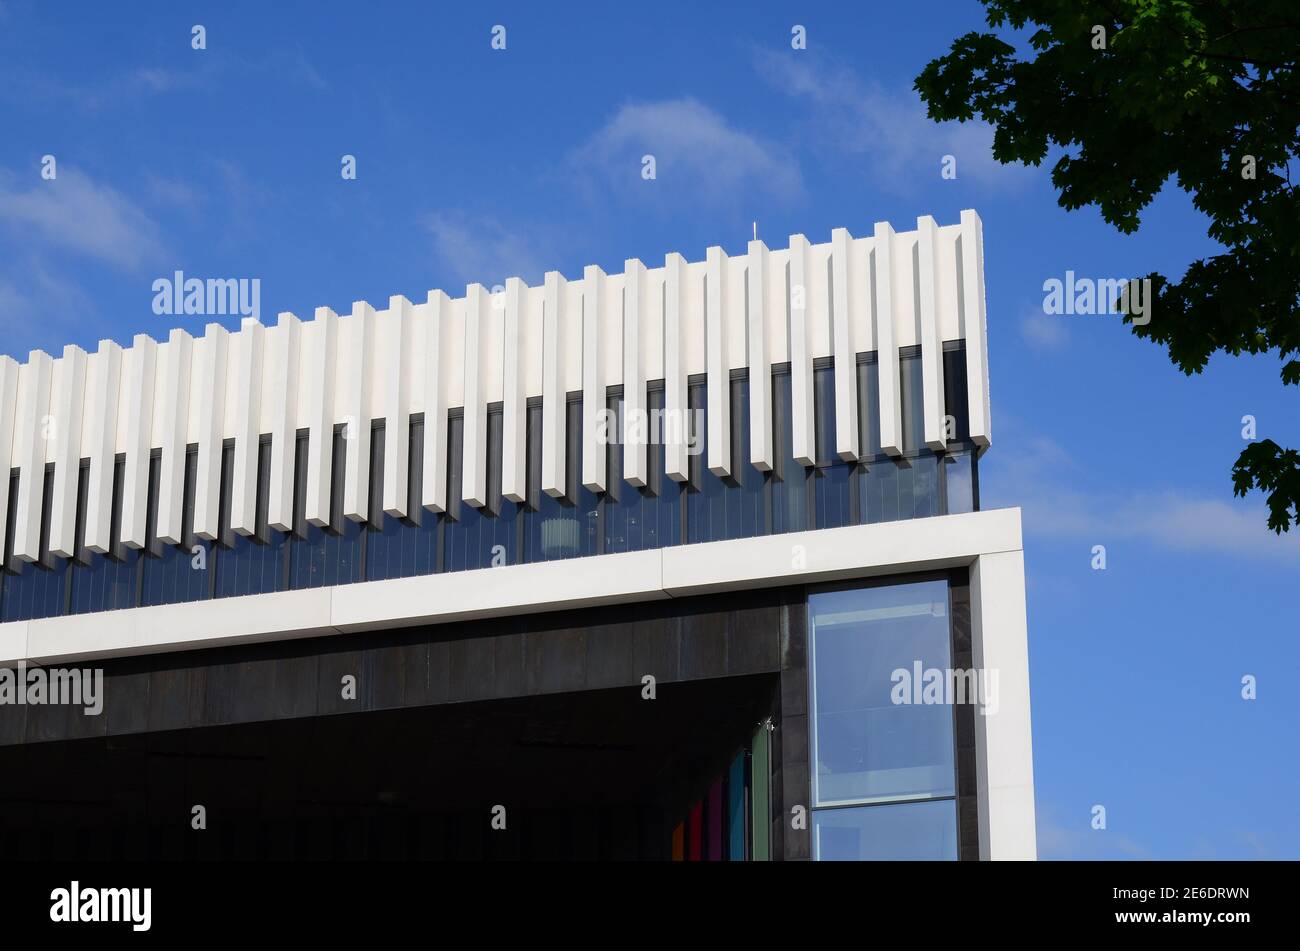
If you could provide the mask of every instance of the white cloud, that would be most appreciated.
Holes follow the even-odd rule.
[[[1026,173],[1024,167],[1000,165],[992,156],[993,128],[983,121],[936,123],[928,118],[919,95],[910,89],[890,90],[874,82],[866,82],[850,68],[824,64],[795,51],[777,52],[759,48],[755,53],[756,69],[775,89],[811,102],[810,131],[819,147],[839,154],[867,158],[869,172],[880,185],[904,192],[918,176],[933,176],[937,181],[944,155],[955,156],[957,180],[970,179],[986,186],[1012,186],[1023,180]]]
[[[1039,351],[1054,352],[1062,350],[1069,341],[1069,335],[1066,322],[1069,318],[1044,313],[1041,307],[1029,310],[1021,319],[1020,326],[1021,336],[1031,347]]]
[[[609,186],[628,197],[644,196],[661,205],[670,200],[715,206],[741,203],[755,193],[782,201],[794,200],[804,193],[799,165],[786,148],[732,126],[720,114],[693,98],[624,105],[570,156],[570,165],[584,174],[594,171],[605,178]],[[656,177],[653,182],[642,179],[642,157],[648,154],[655,157]]]
[[[214,49],[192,55],[195,65],[183,68],[142,66],[105,75],[91,82],[79,83],[63,82],[48,75],[19,69],[8,71],[0,85],[0,97],[7,97],[29,105],[34,102],[53,101],[65,102],[89,112],[97,112],[168,93],[217,90],[242,77],[254,77],[260,84],[277,86],[286,83],[316,91],[329,90],[329,83],[301,49],[280,49],[256,58],[246,57],[227,49]]]
[[[97,184],[75,169],[60,166],[56,179],[48,181],[35,178],[27,189],[17,188],[12,174],[0,179],[0,221],[27,246],[36,241],[58,249],[72,250],[132,270],[160,252],[159,228],[147,214],[110,186]]]
[[[197,189],[188,183],[180,180],[166,178],[152,173],[146,173],[147,191],[152,202],[192,213],[197,210],[202,201],[202,197]]]
[[[1293,531],[1279,537],[1267,528],[1266,509],[1258,495],[1245,499],[1201,495],[1173,486],[1135,486],[1127,491],[1090,487],[1087,468],[1078,465],[1061,446],[1046,437],[1013,438],[1014,446],[1003,436],[997,456],[990,455],[981,470],[981,496],[985,507],[1020,506],[1025,534],[1032,536],[1076,539],[1089,546],[1119,540],[1133,540],[1172,551],[1277,559],[1300,559],[1300,533]]]
[[[1062,822],[1052,810],[1040,807],[1037,817],[1037,841],[1039,858],[1043,860],[1149,860],[1153,857],[1147,847],[1113,830],[1092,830],[1090,812],[1068,823]]]
[[[537,231],[532,229],[525,232],[514,230],[491,218],[470,218],[461,214],[434,213],[427,216],[424,223],[433,238],[435,253],[456,280],[462,283],[481,283],[490,288],[509,277],[518,276],[530,284],[540,284],[546,268],[541,250],[555,247]],[[549,257],[554,258],[554,251],[550,250]],[[448,289],[452,297],[459,295]]]
[[[74,277],[52,271],[35,256],[8,259],[5,272],[0,273],[0,351],[24,363],[31,348],[42,348],[56,355],[64,343],[85,336],[87,326],[98,326],[99,316],[95,303],[78,285]]]

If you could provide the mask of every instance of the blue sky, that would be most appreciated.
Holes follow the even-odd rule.
[[[980,469],[984,505],[1024,507],[1040,855],[1050,858],[1300,858],[1298,716],[1286,693],[1300,664],[1295,605],[1300,539],[1267,533],[1261,498],[1233,499],[1228,470],[1243,445],[1241,417],[1255,415],[1261,436],[1300,445],[1296,392],[1283,392],[1275,356],[1217,360],[1190,380],[1112,317],[1044,316],[1042,282],[1056,276],[1125,277],[1155,269],[1173,275],[1214,249],[1186,195],[1167,189],[1147,212],[1138,235],[1118,236],[1092,208],[1068,213],[1057,207],[1046,169],[1003,168],[991,160],[987,128],[932,125],[909,88],[916,73],[960,34],[983,25],[975,0],[880,5],[700,4],[604,5],[571,11],[550,4],[485,4],[468,13],[422,3],[414,13],[385,4],[50,4],[0,0],[0,351],[25,360],[27,351],[166,332],[179,319],[152,314],[152,280],[172,274],[261,278],[263,317],[369,301],[521,275],[532,284],[551,268],[576,277],[589,262],[617,271],[628,256],[656,263],[672,249],[698,261],[710,243],[743,254],[753,221],[772,247],[796,231],[823,242],[837,225],[865,235],[879,219],[907,231],[920,213],[950,225],[967,206],[984,217],[994,442]],[[658,180],[640,179],[640,155],[658,156]],[[43,155],[57,158],[57,184],[40,180]],[[807,27],[808,50],[790,50],[793,24]],[[340,178],[342,155],[357,156],[357,180]],[[490,49],[492,25],[506,26],[507,50]],[[1258,677],[1258,700],[1240,698],[1245,674]],[[190,49],[193,24],[206,26],[207,50]],[[1094,804],[1107,808],[1106,831],[1089,827]],[[957,157],[957,179],[940,178],[942,156]],[[1107,546],[1107,570],[1090,568],[1095,544]]]

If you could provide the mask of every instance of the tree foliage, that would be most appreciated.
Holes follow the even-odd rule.
[[[1041,164],[1053,150],[1052,180],[1065,209],[1097,205],[1105,220],[1126,234],[1139,228],[1141,212],[1171,177],[1210,220],[1208,234],[1224,247],[1222,253],[1190,263],[1179,281],[1150,273],[1154,302],[1151,322],[1130,327],[1135,334],[1166,347],[1172,361],[1188,375],[1202,371],[1213,353],[1279,353],[1284,384],[1300,385],[1300,196],[1290,179],[1300,147],[1300,4],[1287,0],[983,0],[988,24],[1022,46],[991,32],[972,32],[954,41],[949,52],[926,66],[915,82],[932,119],[968,121],[977,117],[993,124],[996,160]],[[1269,528],[1279,533],[1300,522],[1300,455],[1267,439],[1249,445],[1233,466],[1234,492],[1242,497],[1255,488],[1267,493]]]

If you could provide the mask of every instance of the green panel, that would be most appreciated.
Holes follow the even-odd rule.
[[[752,857],[754,861],[770,861],[770,733],[765,723],[760,725],[753,738],[751,766],[751,825],[753,837]]]

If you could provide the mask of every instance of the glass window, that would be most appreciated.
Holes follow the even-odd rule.
[[[792,395],[792,379],[788,366],[774,372],[773,387],[774,466],[769,478],[771,489],[771,532],[776,533],[802,531],[808,528],[808,496],[809,470],[794,460],[793,450]]]
[[[251,536],[243,536],[232,529],[232,505],[235,449],[233,439],[223,448],[219,510],[219,539],[215,555],[216,563],[215,597],[273,592],[284,588],[287,582],[285,571],[289,533],[272,530],[268,523],[269,489],[271,453],[269,435],[258,439],[254,531]]]
[[[809,599],[813,723],[812,748],[814,858],[825,860],[957,859],[956,778],[954,747],[952,644],[947,580],[929,580],[811,593]]]
[[[463,467],[464,417],[458,414],[448,420],[449,468],[447,482],[448,495],[443,527],[444,561],[446,572],[515,564],[519,562],[517,531],[518,504],[504,500],[501,493],[503,420],[501,403],[488,408],[486,424],[486,504],[481,508],[475,508],[463,500]]]
[[[766,529],[765,474],[750,464],[748,383],[743,377],[729,380],[730,440],[730,475],[721,478],[708,470],[707,384],[702,381],[691,384],[688,393],[691,425],[697,430],[695,437],[702,451],[689,457],[690,478],[687,493],[687,542],[692,543],[751,537],[764,533]]]
[[[647,465],[646,484],[640,488],[624,482],[625,416],[623,395],[614,395],[609,398],[612,430],[619,435],[608,443],[608,487],[603,499],[604,552],[641,551],[679,544],[681,485],[666,477],[664,469],[663,428],[653,422],[661,417],[664,404],[664,391],[659,387],[647,393],[647,420],[637,424],[644,427]]]
[[[814,704],[813,773],[815,805],[940,797],[955,795],[952,710],[945,690],[951,658],[947,582],[931,581],[815,593],[809,596]],[[934,677],[940,678],[938,698],[923,689]]]
[[[939,514],[938,466],[940,457],[929,451],[909,456],[894,458],[882,455],[875,458],[859,472],[858,485],[860,521],[865,524],[931,516]]]
[[[836,429],[835,380],[832,368],[828,366],[814,370],[814,417],[816,466],[811,474],[814,482],[815,527],[819,529],[840,527],[852,524],[851,505],[851,475],[855,464],[841,460],[836,450]]]
[[[437,569],[438,530],[440,516],[422,509],[422,496],[424,433],[423,418],[411,419],[408,447],[408,488],[405,517],[397,518],[383,512],[382,488],[385,475],[386,432],[382,423],[373,429],[371,438],[370,515],[366,530],[366,580],[376,580],[434,573]]]
[[[166,544],[158,538],[159,500],[161,465],[161,455],[152,456],[150,462],[146,545],[144,551],[141,605],[151,606],[200,600],[210,596],[213,552],[213,545],[198,538],[193,531],[198,452],[196,444],[187,448],[184,463],[181,530],[180,544]],[[197,561],[196,546],[202,546],[205,550],[202,560]]]
[[[332,461],[329,527],[313,526],[305,517],[306,502],[308,433],[304,430],[299,432],[295,464],[295,494],[294,533],[297,537],[291,547],[291,587],[298,589],[335,585],[361,580],[361,524],[343,516],[343,494],[347,448],[351,442],[346,439],[342,426],[337,426],[332,437]]]
[[[972,450],[962,450],[948,455],[944,458],[944,467],[946,502],[946,513],[964,513],[978,510],[978,497],[976,467],[976,453]]]
[[[0,603],[0,619],[7,622],[62,615],[65,592],[64,584],[69,561],[50,554],[49,547],[53,493],[53,464],[48,464],[43,475],[38,561],[30,563],[13,556],[13,536],[19,480],[16,469],[10,478],[9,508],[3,577],[3,599]]]
[[[78,555],[77,563],[72,572],[71,613],[75,614],[132,607],[136,605],[138,551],[127,547],[122,541],[121,519],[125,472],[125,454],[120,454],[114,459],[110,524],[110,544],[108,554],[96,554],[85,548],[85,517],[79,520],[77,545]],[[86,511],[79,502],[79,511]]]
[[[598,529],[600,497],[581,485],[582,401],[571,396],[567,402],[565,479],[566,491],[562,498],[554,498],[541,491],[542,429],[542,409],[540,403],[528,406],[527,506],[524,515],[524,556],[528,563],[598,554],[600,539]]]
[[[879,377],[879,365],[875,352],[866,355],[857,364],[858,386],[859,434],[861,458],[865,462],[881,455]]]
[[[943,354],[943,365],[945,414],[952,417],[955,423],[953,435],[949,442],[965,442],[969,440],[969,423],[965,345],[960,343],[955,346],[945,343]]]
[[[902,452],[909,452],[925,448],[924,433],[923,383],[921,357],[918,351],[900,355],[900,390],[901,404],[900,411],[902,434]]]
[[[814,858],[823,861],[941,860],[956,861],[957,855],[956,800],[817,810],[813,816]]]

